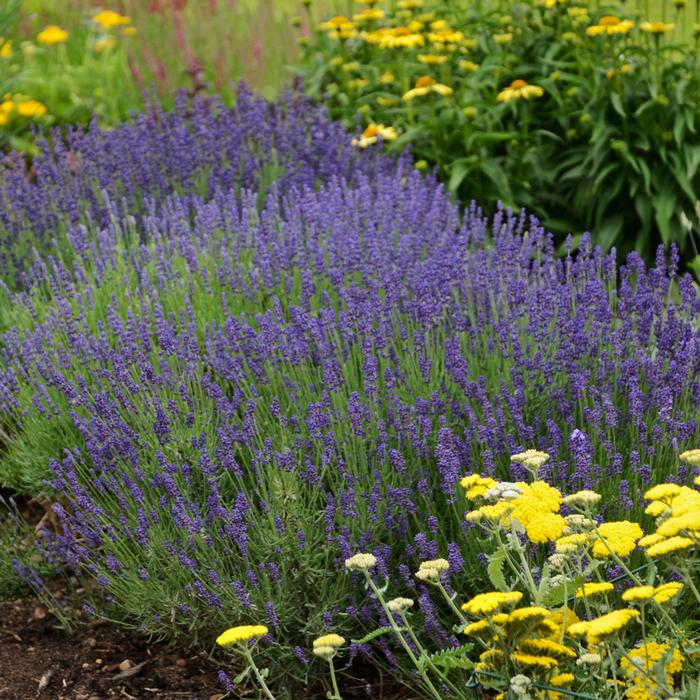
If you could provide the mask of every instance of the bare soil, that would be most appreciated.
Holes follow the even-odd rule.
[[[0,603],[0,700],[141,700],[231,700],[235,697],[257,700],[260,694],[251,688],[241,688],[240,695],[225,694],[218,681],[218,666],[204,654],[198,655],[160,643],[152,643],[136,632],[98,621],[80,624],[69,634],[60,628],[57,621],[35,597]],[[420,700],[417,696],[388,681],[386,685],[376,676],[371,684],[357,680],[345,684],[343,697],[350,700]],[[326,697],[323,691],[309,691],[297,700],[321,700]]]
[[[221,700],[224,696],[217,678],[218,669],[210,660],[159,644],[152,644],[136,633],[99,622],[80,625],[69,635],[57,626],[57,622],[34,597],[0,604],[0,699],[5,700],[104,700],[113,698],[147,700]]]

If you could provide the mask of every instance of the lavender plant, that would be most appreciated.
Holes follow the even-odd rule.
[[[360,173],[365,176],[390,167],[391,161],[380,156],[361,158],[354,151],[343,129],[326,118],[324,109],[316,107],[300,91],[292,90],[273,103],[263,100],[241,85],[233,108],[228,109],[212,98],[190,102],[184,93],[179,96],[175,110],[166,112],[154,103],[132,121],[111,129],[101,129],[95,120],[89,129],[69,128],[65,134],[55,129],[48,139],[38,139],[39,156],[29,165],[18,153],[0,162],[0,277],[11,289],[32,287],[40,261],[36,260],[35,249],[42,260],[51,255],[82,255],[82,247],[91,245],[88,230],[95,235],[115,218],[136,217],[139,229],[147,228],[147,220],[157,219],[169,196],[178,193],[187,198],[213,198],[217,193],[257,191],[262,199],[268,186],[275,181],[281,194],[292,185],[313,187],[336,175],[354,182]],[[140,232],[133,245],[142,241]]]
[[[444,590],[470,592],[480,579],[480,535],[467,521],[457,482],[469,470],[522,481],[522,465],[510,464],[509,455],[535,445],[552,455],[541,476],[571,491],[596,485],[610,504],[606,517],[637,508],[638,497],[654,480],[690,478],[673,456],[698,443],[697,407],[700,396],[700,300],[690,277],[676,277],[677,254],[648,270],[635,254],[621,267],[584,241],[578,253],[557,258],[551,238],[535,221],[501,212],[490,222],[474,207],[461,213],[432,176],[421,176],[408,161],[354,155],[347,136],[312,111],[274,121],[276,110],[266,106],[274,125],[250,125],[250,117],[195,115],[201,133],[148,120],[114,134],[115,144],[155,130],[149,148],[165,140],[179,155],[167,173],[135,155],[122,176],[98,165],[110,197],[103,197],[87,172],[65,180],[71,196],[58,194],[64,173],[57,169],[33,186],[17,178],[20,221],[45,221],[26,203],[55,188],[56,217],[74,216],[52,257],[34,262],[25,292],[3,292],[7,329],[0,341],[1,481],[18,489],[55,491],[62,532],[46,535],[45,552],[97,581],[92,611],[139,625],[149,633],[207,646],[232,622],[265,624],[277,642],[261,639],[256,653],[280,669],[276,693],[307,677],[309,640],[328,628],[351,637],[383,613],[333,573],[355,551],[372,551],[380,578],[392,572],[417,602],[425,633],[439,648],[459,644],[413,571],[418,562],[446,553],[450,567]],[[136,186],[142,176],[152,189],[148,205],[127,191],[122,215],[114,203],[121,187]],[[80,137],[111,152],[110,136],[94,131]],[[364,643],[352,645],[344,660],[377,653]],[[223,166],[211,144],[226,143],[231,154]],[[279,164],[274,183],[261,183],[261,170]],[[77,200],[91,203],[82,217],[69,208]],[[399,663],[380,638],[389,665]]]

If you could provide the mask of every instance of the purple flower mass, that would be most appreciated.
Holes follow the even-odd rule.
[[[466,533],[459,479],[468,472],[523,478],[508,455],[532,447],[551,452],[548,477],[565,491],[594,486],[638,505],[640,492],[654,480],[677,474],[677,451],[697,446],[700,393],[700,300],[689,277],[678,278],[661,255],[651,270],[634,253],[621,268],[583,238],[578,254],[556,257],[552,238],[535,221],[503,211],[488,221],[475,206],[460,212],[435,179],[415,172],[409,160],[353,151],[344,132],[295,94],[273,105],[242,92],[236,109],[153,112],[111,132],[74,133],[40,158],[32,183],[12,167],[0,174],[0,217],[6,253],[2,265],[13,313],[0,342],[0,422],[7,428],[0,480],[21,488],[49,479],[61,496],[63,531],[47,543],[53,554],[100,579],[122,617],[136,619],[155,632],[189,639],[195,625],[208,642],[234,620],[263,622],[283,633],[290,662],[328,622],[349,630],[377,612],[353,577],[341,571],[343,557],[370,550],[397,585],[416,586],[409,575],[422,557],[448,556],[455,572],[449,585],[467,595],[481,574],[474,540]],[[418,592],[428,634],[440,643],[452,643],[436,609]],[[19,241],[23,230],[33,231],[40,255],[24,257]],[[353,604],[356,614],[322,617],[325,609]],[[55,249],[56,230],[66,237]]]

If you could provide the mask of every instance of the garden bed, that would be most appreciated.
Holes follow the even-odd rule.
[[[108,698],[133,698],[159,700],[194,697],[206,700],[222,697],[215,665],[204,656],[193,656],[182,650],[155,643],[150,643],[136,632],[112,627],[100,621],[78,626],[70,635],[58,627],[56,618],[47,613],[40,601],[32,597],[0,604],[0,616],[3,620],[0,636],[0,667],[2,674],[0,697],[14,700],[37,697],[58,700],[102,700]]]

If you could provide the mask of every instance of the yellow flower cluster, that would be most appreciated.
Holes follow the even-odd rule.
[[[604,16],[599,20],[597,24],[590,26],[586,29],[586,34],[591,37],[600,36],[610,36],[626,34],[633,28],[635,23],[631,20],[623,20],[616,16]]]
[[[627,556],[634,550],[637,543],[643,535],[641,527],[636,523],[628,521],[615,521],[601,524],[597,531],[598,537],[594,542],[592,551],[594,556],[600,558],[605,558],[613,555],[623,556]]]
[[[263,625],[244,625],[230,628],[217,637],[216,642],[219,646],[226,647],[236,643],[246,642],[266,635],[269,631],[267,627]]]
[[[654,558],[687,550],[700,544],[700,492],[691,488],[674,484],[660,484],[648,490],[644,498],[650,502],[645,512],[656,517],[656,531],[641,539],[638,543],[645,548],[648,556]]]
[[[425,42],[424,36],[409,27],[398,27],[392,28],[386,27],[363,35],[364,40],[368,43],[376,45],[380,48],[384,49],[405,48],[414,48],[423,46]]]
[[[568,629],[569,634],[573,636],[585,636],[589,646],[593,646],[599,644],[611,635],[620,630],[634,620],[639,617],[640,613],[636,610],[632,609],[615,610],[588,621],[581,621],[571,625]]]
[[[664,686],[669,689],[674,689],[674,678],[683,668],[683,656],[677,648],[672,648],[669,643],[646,642],[626,654],[620,661],[620,665],[627,679],[631,682],[626,692],[627,697],[632,699],[653,698],[659,697],[658,691],[664,691]],[[658,682],[660,665],[664,684],[660,687]]]
[[[467,514],[467,519],[473,522],[484,522],[507,528],[514,526],[524,529],[531,542],[542,543],[558,540],[563,534],[567,523],[559,513],[562,497],[559,491],[543,481],[536,481],[531,484],[521,482],[500,484],[491,478],[478,475],[471,475],[462,479],[461,484],[466,490],[466,496],[468,500],[488,498],[492,493],[496,498],[496,503],[483,505]]]
[[[656,587],[649,585],[635,586],[630,588],[623,592],[621,597],[623,601],[628,602],[644,603],[653,599],[658,603],[663,604],[668,602],[682,590],[684,584],[677,582],[669,582]]]
[[[325,22],[320,25],[320,29],[324,30],[333,38],[345,40],[357,36],[357,32],[355,24],[349,20],[346,16],[338,15]]]
[[[0,127],[8,125],[14,116],[27,119],[39,118],[47,114],[47,109],[45,105],[39,101],[7,93],[0,104]]]
[[[491,592],[477,596],[461,607],[468,614],[482,618],[467,625],[464,630],[465,634],[476,637],[488,648],[481,655],[476,671],[497,671],[503,666],[506,652],[511,662],[529,672],[546,674],[557,668],[560,662],[575,660],[577,655],[575,651],[562,642],[567,628],[579,621],[574,612],[566,608],[554,611],[536,605],[514,609],[509,613],[502,610],[520,602],[516,592],[504,593]],[[570,674],[561,677],[561,684],[565,685]],[[494,646],[504,644],[503,650]]]
[[[345,644],[346,642],[345,638],[335,633],[330,633],[317,638],[313,642],[313,653],[317,656],[326,660],[332,659],[336,654],[339,648]]]

